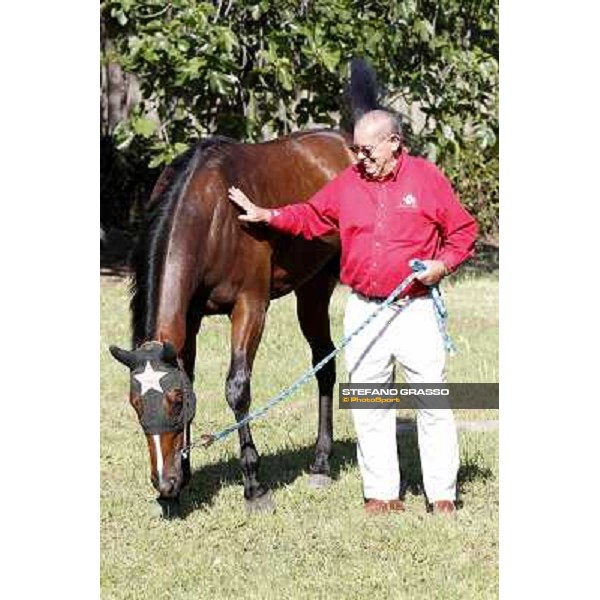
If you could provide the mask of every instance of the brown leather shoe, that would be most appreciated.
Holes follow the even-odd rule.
[[[442,500],[440,501],[435,501],[433,504],[433,514],[453,514],[455,511],[455,505],[453,501],[447,500]]]
[[[375,499],[368,499],[365,501],[364,508],[365,512],[370,515],[387,513],[392,512],[405,512],[405,505],[398,499],[388,501]]]
[[[389,511],[394,512],[405,512],[405,506],[403,502],[398,499],[394,499],[389,501],[388,502]]]

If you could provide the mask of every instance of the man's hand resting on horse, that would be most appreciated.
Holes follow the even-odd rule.
[[[262,208],[257,206],[249,200],[249,198],[239,189],[235,187],[229,187],[229,199],[242,209],[246,211],[246,214],[239,215],[238,219],[242,221],[256,223],[269,223],[271,216],[271,210]]]

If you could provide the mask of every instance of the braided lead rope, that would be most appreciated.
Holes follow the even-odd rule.
[[[435,312],[439,330],[444,343],[445,349],[450,355],[455,355],[457,351],[456,347],[448,333],[447,326],[448,311],[447,310],[438,284],[430,286],[430,292],[433,302],[434,302]],[[421,261],[417,259],[409,261],[409,265],[414,272],[417,273],[427,269],[426,265]]]
[[[275,406],[292,396],[295,392],[299,388],[313,376],[328,362],[332,359],[383,310],[392,304],[397,297],[413,282],[419,272],[427,267],[420,261],[414,260],[409,263],[413,272],[403,280],[377,308],[351,333],[343,338],[337,347],[289,386],[271,399],[261,408],[249,414],[239,421],[215,434],[201,434],[200,441],[192,443],[179,450],[185,457],[191,448],[199,446],[207,448],[215,442],[223,439],[252,421],[261,417]],[[446,311],[438,289],[437,291],[439,306],[432,294],[436,308],[436,316],[438,316],[438,325],[445,341],[449,340],[453,348],[452,343],[446,331],[445,320]],[[410,302],[400,308],[405,308]]]

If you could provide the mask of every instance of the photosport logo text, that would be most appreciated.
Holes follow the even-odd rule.
[[[450,408],[493,409],[499,408],[499,383],[494,383],[412,384],[365,384],[364,383],[340,383],[338,388],[339,392],[339,408],[389,408],[396,407],[409,408],[446,409]]]

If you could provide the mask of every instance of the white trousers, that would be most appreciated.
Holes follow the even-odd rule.
[[[394,376],[394,359],[402,366],[408,383],[445,383],[445,352],[431,297],[416,298],[402,309],[392,306],[385,309],[347,345],[345,353],[346,364],[351,383],[392,383]],[[396,432],[396,409],[351,409],[358,441],[357,446],[358,462],[362,477],[364,498],[371,499],[389,500],[399,498],[400,476]],[[456,499],[456,481],[459,464],[459,452],[456,426],[452,410],[417,408],[417,426],[419,447],[425,492],[430,502]],[[378,305],[355,293],[351,293],[346,306],[344,325],[345,335],[349,335]]]

